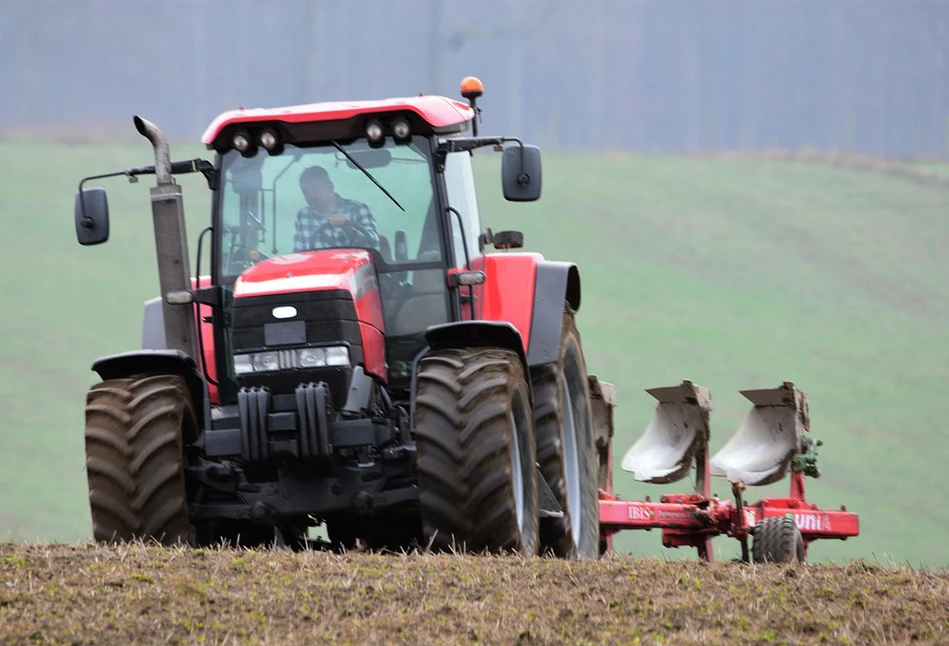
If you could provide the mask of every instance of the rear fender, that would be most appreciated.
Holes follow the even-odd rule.
[[[549,261],[544,260],[537,265],[527,359],[529,366],[537,366],[557,361],[559,357],[564,307],[565,302],[575,311],[579,311],[581,290],[579,270],[574,263]]]
[[[107,356],[97,359],[92,366],[92,370],[97,373],[102,380],[119,379],[144,374],[174,374],[182,376],[185,380],[189,389],[195,411],[201,411],[204,419],[204,429],[210,428],[210,402],[208,384],[191,357],[179,350],[167,350],[145,349]]]
[[[480,310],[480,319],[487,321],[498,321],[512,324],[519,333],[525,349],[529,366],[536,366],[556,361],[559,355],[565,301],[576,312],[580,306],[580,273],[575,263],[545,260],[540,253],[504,253],[486,255],[473,259],[472,268],[483,270],[487,276],[485,283],[474,288],[476,308]],[[469,310],[462,307],[462,316]]]

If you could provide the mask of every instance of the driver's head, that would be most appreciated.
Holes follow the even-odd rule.
[[[326,170],[320,166],[310,166],[302,172],[299,179],[301,190],[308,205],[315,209],[325,209],[332,206],[335,199],[334,186]]]

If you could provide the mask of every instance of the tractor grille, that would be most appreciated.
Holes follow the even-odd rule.
[[[278,352],[280,372],[241,375],[238,379],[239,386],[267,386],[275,393],[292,393],[300,383],[325,381],[330,387],[335,405],[341,406],[346,396],[351,374],[351,367],[329,367],[306,370],[292,369],[293,349],[286,346],[325,345],[349,345],[350,363],[354,366],[364,362],[361,332],[351,294],[343,289],[322,291],[247,297],[234,300],[231,315],[231,352],[235,354],[270,350]],[[274,307],[291,306],[297,310],[296,316],[288,319],[276,319],[273,314]]]
[[[361,334],[353,300],[349,292],[342,290],[261,296],[235,299],[232,310],[231,331],[232,348],[234,352],[258,351],[267,349],[280,350],[280,344],[267,343],[267,328],[293,322],[303,322],[305,327],[305,337],[296,341],[294,345],[313,344],[321,345],[347,342],[353,346],[359,346],[359,361],[362,361],[361,344]],[[273,315],[274,307],[293,306],[297,311],[297,315],[291,319],[285,320],[276,319]]]
[[[332,290],[327,292],[306,292],[299,294],[279,294],[271,296],[255,296],[235,299],[231,317],[231,342],[235,352],[280,349],[278,344],[267,344],[267,328],[295,321],[304,323],[306,334],[300,343],[325,344],[347,341],[351,344],[362,346],[362,337],[352,297],[347,291]],[[284,320],[273,318],[273,308],[292,305],[297,311],[297,316]]]

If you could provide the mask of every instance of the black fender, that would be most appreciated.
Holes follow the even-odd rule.
[[[574,263],[550,261],[538,262],[536,273],[534,298],[527,360],[530,367],[558,361],[565,301],[576,312],[580,307],[581,286],[579,270]]]
[[[211,427],[210,399],[207,381],[201,373],[192,357],[180,350],[152,349],[143,349],[102,357],[93,362],[92,369],[102,380],[117,379],[143,374],[174,374],[182,376],[187,383],[196,414],[203,415],[205,430]]]
[[[517,328],[507,322],[475,320],[476,321],[458,321],[429,327],[425,335],[428,346],[416,360],[413,372],[413,387],[414,385],[418,362],[428,351],[442,349],[478,346],[483,347],[498,347],[516,352],[521,361],[527,378],[529,393],[532,401],[532,391],[530,383],[530,373],[522,338]]]
[[[417,389],[418,366],[421,360],[433,350],[468,347],[498,347],[516,352],[524,368],[530,402],[533,408],[533,392],[529,369],[521,335],[515,326],[507,322],[476,320],[472,321],[459,321],[430,326],[425,333],[427,345],[414,359],[410,387],[410,426],[413,436],[415,431],[415,404]]]

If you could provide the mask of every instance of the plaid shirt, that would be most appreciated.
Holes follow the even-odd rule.
[[[294,241],[294,252],[326,248],[342,248],[354,246],[379,248],[379,238],[373,217],[367,205],[357,201],[343,198],[336,194],[336,207],[330,212],[318,212],[308,206],[304,207],[298,212],[295,224]],[[336,215],[348,215],[349,222],[340,226],[334,226],[329,219]],[[366,233],[349,225],[349,223],[355,224],[362,228]]]

